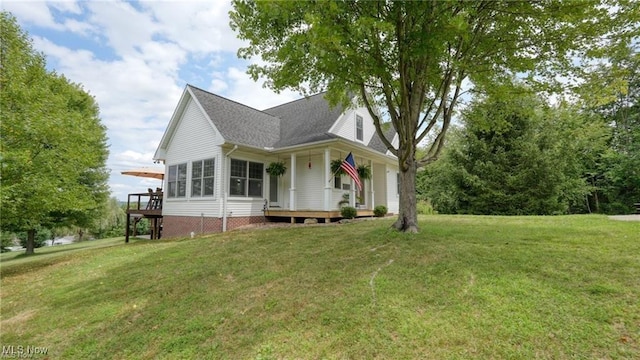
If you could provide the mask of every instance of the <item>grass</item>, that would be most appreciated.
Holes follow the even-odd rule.
[[[125,246],[121,239],[83,243],[69,251],[55,251],[64,247],[35,250],[43,254],[30,257],[2,254],[1,345],[47,347],[49,358],[140,358],[289,359],[325,358],[389,359],[412,358],[435,359],[640,359],[640,222],[616,222],[600,216],[518,217],[438,216],[420,217],[421,234],[402,234],[389,230],[390,219],[326,226],[301,226],[251,231],[239,231],[193,239],[153,241],[139,239]]]

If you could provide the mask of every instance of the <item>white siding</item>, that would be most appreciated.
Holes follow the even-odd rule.
[[[388,193],[387,192],[387,167],[383,164],[373,164],[373,185],[375,193],[375,202],[374,207],[378,205],[384,205],[388,207],[387,204]]]
[[[296,210],[322,210],[323,208],[325,181],[329,180],[324,178],[324,170],[323,155],[312,155],[310,158],[301,154],[297,156],[296,189],[296,195],[297,199]],[[308,167],[311,162],[311,168]]]
[[[223,182],[220,176],[221,167],[224,159],[220,146],[222,140],[218,133],[194,101],[190,99],[171,139],[167,150],[165,174],[168,174],[168,166],[187,162],[187,193],[185,198],[169,198],[165,196],[163,208],[163,215],[192,216],[220,217],[221,186]],[[200,160],[214,158],[216,170],[214,184],[214,197],[190,197],[191,185],[191,161]],[[167,179],[165,179],[165,189],[167,189]]]
[[[375,133],[375,127],[373,123],[373,120],[365,107],[361,107],[359,108],[347,110],[336,122],[330,130],[331,133],[352,141],[368,144]],[[356,140],[356,115],[363,117],[363,141]]]
[[[387,207],[389,212],[394,213],[399,213],[399,204],[398,183],[397,179],[398,175],[398,168],[387,165],[386,173],[387,177],[387,187],[386,185],[387,193]]]

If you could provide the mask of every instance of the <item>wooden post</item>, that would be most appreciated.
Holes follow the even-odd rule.
[[[127,212],[126,227],[125,239],[125,243],[128,243],[129,241],[130,222],[130,219],[131,217],[129,212]]]

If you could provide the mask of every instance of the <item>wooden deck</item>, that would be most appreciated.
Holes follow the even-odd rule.
[[[151,230],[150,239],[158,239],[161,237],[162,229],[162,213],[163,191],[152,191],[151,189],[146,193],[136,193],[128,195],[127,208],[126,212],[127,216],[126,232],[125,237],[125,242],[128,244],[131,230],[133,230],[133,236],[136,236],[136,225],[142,218],[146,218],[150,219],[151,225]],[[130,228],[133,224],[133,229]]]
[[[297,219],[313,218],[320,219],[324,219],[325,223],[329,223],[334,219],[338,219],[342,218],[341,212],[338,210],[325,211],[311,210],[296,210],[274,209],[265,209],[265,217],[278,217],[283,218],[287,217],[291,219],[291,223],[295,223]],[[370,217],[374,216],[373,210],[363,209],[358,209],[356,217]]]

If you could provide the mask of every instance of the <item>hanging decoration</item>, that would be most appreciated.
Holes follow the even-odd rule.
[[[270,163],[268,167],[265,169],[268,174],[275,176],[281,176],[285,173],[287,169],[285,165],[284,161],[277,161],[279,162],[274,162]]]

